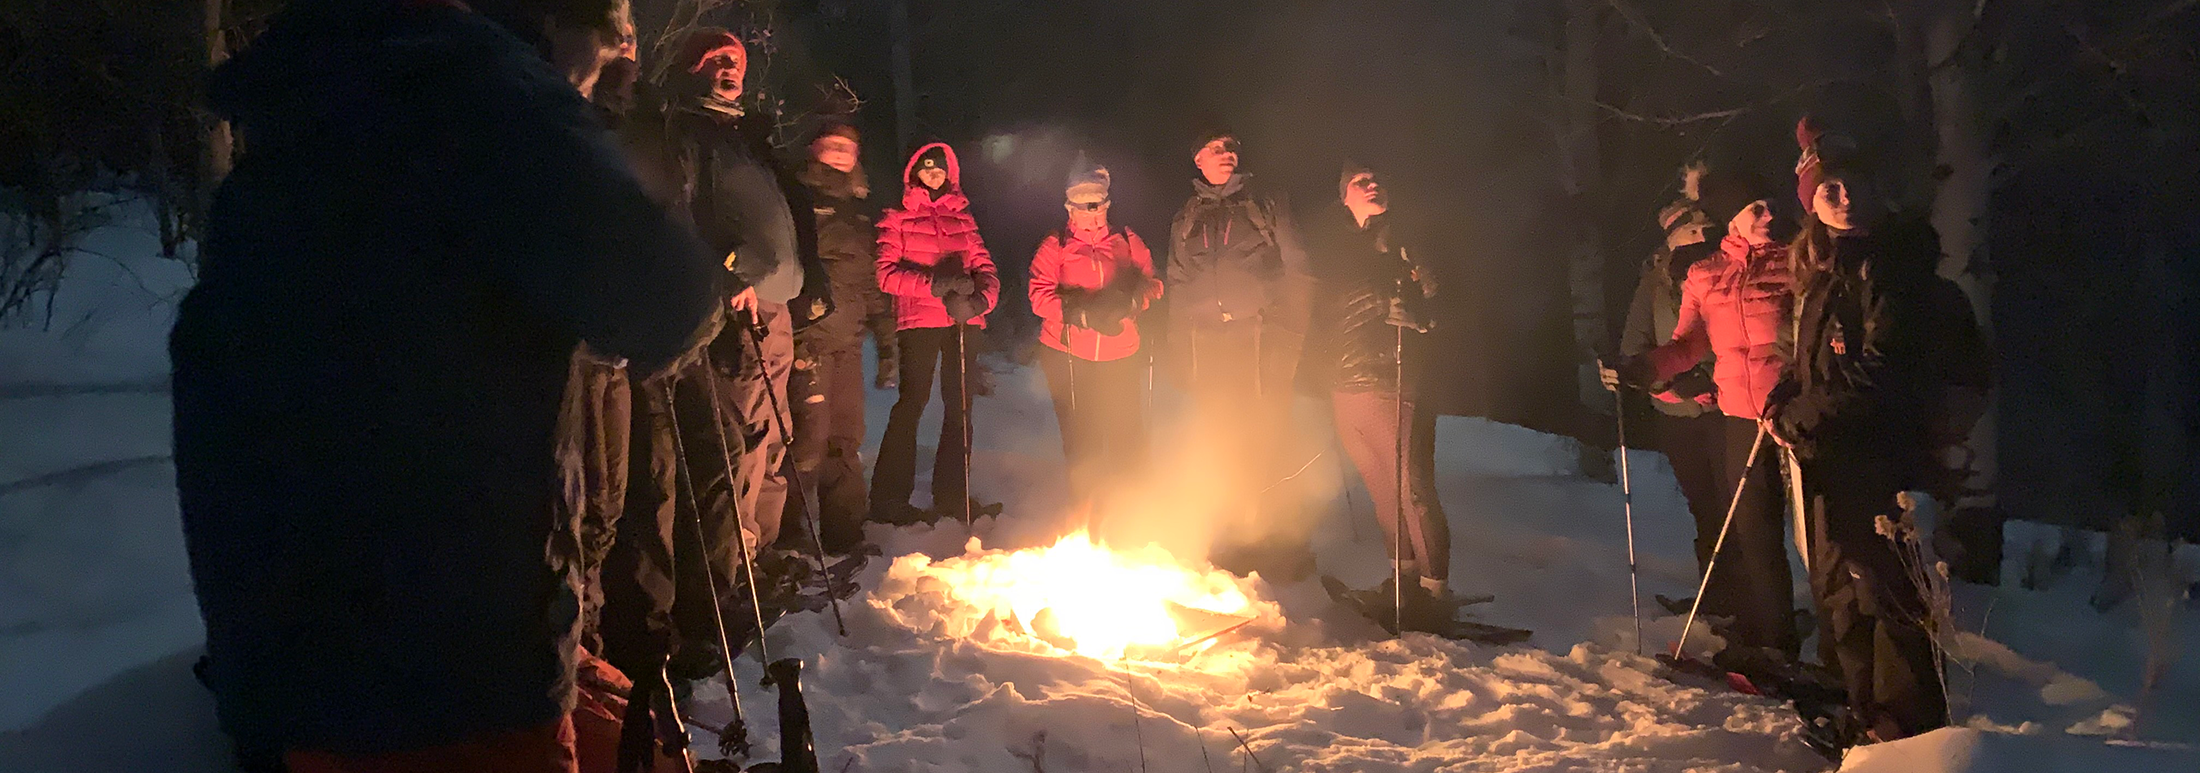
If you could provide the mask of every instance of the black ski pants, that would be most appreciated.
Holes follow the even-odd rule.
[[[1143,472],[1148,454],[1143,409],[1146,360],[1142,353],[1107,361],[1088,360],[1048,347],[1041,347],[1038,358],[1046,377],[1061,436],[1073,502],[1088,505]],[[1091,507],[1087,510],[1097,519],[1105,508]],[[1099,523],[1091,522],[1087,526],[1097,531]]]
[[[1928,625],[1927,606],[1893,542],[1874,530],[1877,516],[1901,517],[1895,495],[1909,487],[1882,452],[1858,448],[1852,453],[1830,455],[1803,463],[1811,552],[1811,587],[1820,611],[1823,649],[1845,685],[1855,717],[1883,741],[1914,735],[1945,726],[1949,717]]]
[[[1723,491],[1717,501],[1718,514],[1707,520],[1699,516],[1696,542],[1700,561],[1708,561],[1730,503],[1734,505],[1733,519],[1701,605],[1705,614],[1729,617],[1734,621],[1723,634],[1736,644],[1776,649],[1793,661],[1799,654],[1799,639],[1795,628],[1793,583],[1788,554],[1787,525],[1789,518],[1786,491],[1780,471],[1780,448],[1767,437],[1753,465],[1749,464],[1750,449],[1759,436],[1755,419],[1724,416],[1719,418],[1725,438],[1722,475]],[[1748,480],[1735,504],[1735,485],[1746,475]]]
[[[789,489],[782,535],[804,532],[810,527],[804,516],[806,503],[816,502],[821,542],[828,552],[842,553],[863,540],[862,526],[869,502],[861,452],[865,431],[865,382],[861,339],[828,339],[818,325],[796,335],[796,362],[788,387],[795,433],[790,448],[791,478],[810,490]]]
[[[969,495],[966,485],[966,457],[970,438],[967,418],[969,374],[977,367],[974,356],[963,346],[954,327],[905,329],[897,334],[900,375],[898,399],[890,413],[871,482],[870,501],[873,517],[892,515],[907,504],[914,490],[919,422],[932,397],[935,374],[944,409],[931,486],[935,512],[944,517],[961,517],[961,505]]]

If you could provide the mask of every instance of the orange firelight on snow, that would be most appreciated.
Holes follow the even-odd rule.
[[[889,576],[925,585],[928,579],[944,584],[947,595],[969,608],[975,617],[959,635],[977,634],[990,620],[1063,650],[1099,659],[1113,659],[1174,650],[1200,643],[1255,618],[1254,603],[1227,572],[1191,570],[1157,547],[1120,551],[1095,543],[1081,530],[1047,547],[1004,552],[971,550],[971,554],[936,562],[920,555],[898,559]]]

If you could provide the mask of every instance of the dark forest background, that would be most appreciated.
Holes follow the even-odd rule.
[[[854,106],[880,203],[890,202],[906,148],[925,139],[946,139],[962,154],[977,216],[1003,270],[1017,279],[1040,235],[1059,225],[1061,181],[1080,150],[1115,172],[1115,216],[1160,247],[1171,214],[1189,193],[1191,145],[1200,129],[1227,125],[1245,140],[1248,170],[1288,188],[1306,215],[1333,203],[1340,162],[1348,157],[1387,173],[1397,209],[1446,279],[1434,390],[1442,407],[1609,444],[1612,405],[1589,377],[1590,356],[1614,338],[1640,263],[1658,239],[1651,215],[1678,192],[1678,168],[1695,158],[1781,170],[1795,161],[1794,120],[1811,113],[1903,161],[1906,206],[1931,213],[1948,249],[1941,270],[1967,288],[1997,350],[1998,405],[1977,440],[2001,507],[2016,517],[2097,527],[2155,511],[2200,537],[2200,130],[2200,0],[798,0],[635,0],[645,59],[668,28],[699,21],[734,28],[750,41],[758,98],[788,118],[784,136],[793,151],[818,119]],[[113,199],[83,196],[93,190],[155,203],[170,256],[188,262],[206,195],[237,148],[199,102],[203,72],[260,31],[281,0],[0,0],[0,324],[42,324],[41,304]],[[992,345],[1013,356],[1031,333],[1015,292]]]

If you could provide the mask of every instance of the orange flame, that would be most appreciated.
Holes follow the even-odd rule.
[[[1174,609],[1185,608],[1221,616],[1254,617],[1253,602],[1228,573],[1187,569],[1165,551],[1155,547],[1120,552],[1094,542],[1081,530],[1048,547],[1005,552],[979,552],[934,563],[918,555],[897,561],[890,573],[891,578],[916,582],[928,578],[942,582],[951,596],[978,614],[1016,623],[1025,632],[1058,648],[1101,659],[1118,659],[1138,650],[1180,645],[1188,634]]]

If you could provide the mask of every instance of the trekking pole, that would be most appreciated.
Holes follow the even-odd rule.
[[[1642,626],[1642,613],[1640,604],[1639,575],[1635,541],[1635,528],[1632,516],[1632,497],[1625,415],[1626,408],[1622,393],[1615,393],[1618,397],[1615,402],[1620,473],[1623,499],[1623,512],[1625,521],[1627,554],[1637,655],[1643,654]]]
[[[701,364],[706,372],[704,378],[729,489],[730,508],[736,524],[736,546],[746,580],[757,630],[758,657],[760,665],[768,666],[771,661],[769,656],[765,622],[751,553],[747,544],[747,536],[740,522],[739,482],[730,453],[731,444],[728,438],[711,356],[706,347],[701,356]],[[698,509],[696,527],[701,532],[700,513]],[[714,597],[711,602],[716,606],[718,599]],[[706,540],[706,566],[708,561]]]
[[[675,476],[687,501],[692,529],[703,554],[700,558],[711,595],[709,606],[721,646],[725,686],[734,714],[732,722],[719,733],[721,751],[728,756],[746,755],[750,749],[734,666],[734,657],[719,601],[721,588],[708,554],[708,541],[702,525],[699,502],[689,470],[672,389],[668,387],[665,392],[667,417],[671,422],[676,465]],[[707,372],[703,378],[712,377]]]
[[[838,636],[845,637],[847,633],[839,603],[839,591],[828,568],[826,554],[822,542],[822,513],[811,509],[809,491],[804,484],[798,467],[791,458],[785,464],[792,485],[801,499],[819,572],[824,581]],[[789,418],[791,413],[786,411],[778,393],[772,389],[767,376],[765,389],[773,415],[774,423],[778,426],[784,442],[791,449],[795,441]],[[759,320],[751,328],[751,337],[761,354],[766,335]]]
[[[1741,497],[1762,447],[1766,432],[1765,424],[1760,423],[1759,428],[1734,493],[1711,554],[1707,560],[1696,597],[1693,601],[1680,638],[1674,645],[1673,655],[1676,659],[1681,656],[1687,638],[1698,613],[1725,539],[1728,534]]]
[[[962,437],[962,475],[963,479],[962,502],[963,519],[967,530],[972,528],[973,517],[971,505],[971,457],[972,434],[970,428],[970,410],[972,402],[968,387],[967,374],[969,355],[966,346],[966,322],[955,320],[957,358],[958,386],[960,409],[960,429]]]
[[[1403,353],[1404,327],[1394,325],[1394,430],[1396,434],[1394,474],[1395,483],[1393,559],[1394,603],[1393,629],[1399,634],[1403,634],[1403,564],[1406,524],[1406,500],[1405,467],[1406,455],[1405,386]]]

